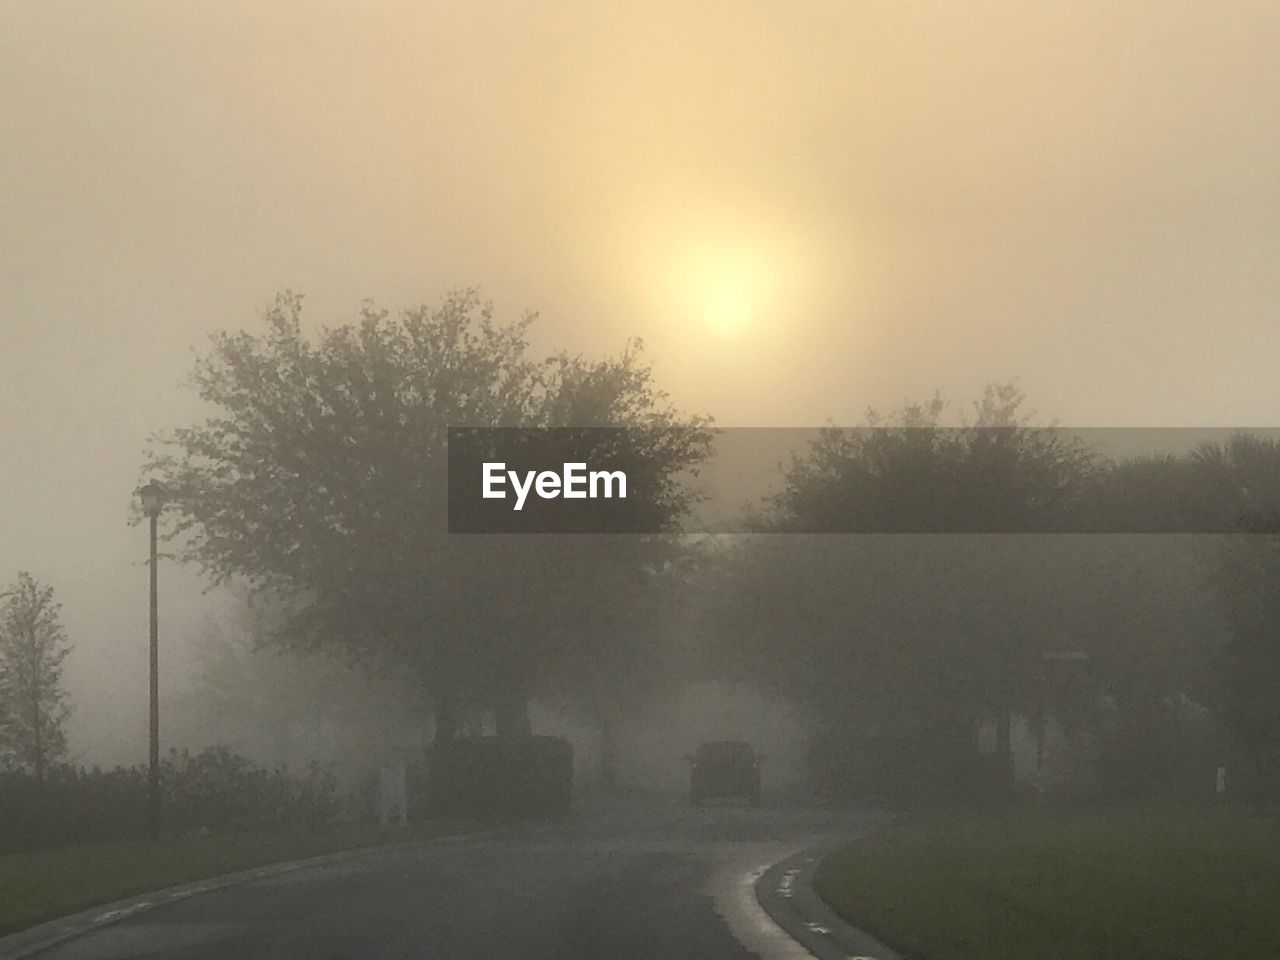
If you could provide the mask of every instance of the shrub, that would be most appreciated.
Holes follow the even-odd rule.
[[[161,782],[165,831],[169,833],[264,829],[285,826],[316,826],[334,820],[343,806],[334,774],[314,763],[297,775],[283,766],[270,771],[220,745],[196,753],[172,751],[161,763]],[[0,771],[0,854],[37,848],[132,839],[145,835],[148,805],[148,771],[142,767],[119,767],[109,770],[60,766],[51,770],[43,781],[20,771]]]

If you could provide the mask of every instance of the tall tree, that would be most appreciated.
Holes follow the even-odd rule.
[[[575,567],[566,546],[533,536],[448,536],[447,531],[447,433],[449,427],[644,425],[634,439],[661,480],[672,479],[705,453],[703,421],[679,417],[656,388],[636,346],[619,357],[592,364],[568,356],[532,359],[525,336],[532,315],[512,324],[498,324],[473,290],[395,316],[367,306],[356,323],[324,329],[314,338],[303,329],[301,296],[283,294],[266,313],[266,333],[220,333],[197,365],[194,384],[216,413],[208,421],[161,438],[147,470],[174,493],[176,522],[169,532],[217,580],[239,579],[280,599],[288,612],[273,641],[289,647],[338,649],[355,660],[389,656],[414,671],[431,695],[438,735],[451,737],[462,701],[486,701],[519,728],[519,705],[538,672],[564,668],[562,584],[576,573],[588,587],[608,579],[589,550]],[[674,524],[687,502],[674,485],[655,481],[636,490],[635,504]]]
[[[740,665],[775,684],[788,676],[821,725],[833,731],[892,730],[907,736],[925,768],[984,717],[995,717],[1005,783],[1012,783],[1011,715],[1030,699],[1043,644],[1053,643],[1054,593],[1044,589],[1055,573],[1038,553],[1037,538],[985,536],[984,531],[1052,530],[1077,512],[1094,459],[1077,441],[1057,431],[1031,426],[1016,386],[991,386],[973,406],[971,421],[960,428],[941,424],[946,405],[940,397],[906,406],[887,418],[871,413],[867,429],[828,428],[784,470],[782,490],[754,517],[756,531],[816,534],[894,531],[898,536],[750,540],[737,554],[738,587],[730,587],[723,624],[730,642],[747,642],[764,660],[744,656]]]
[[[62,680],[62,665],[70,649],[64,630],[58,620],[60,605],[53,601],[53,588],[41,585],[26,572],[21,572],[10,589],[4,592],[5,602],[0,612],[0,752],[42,780],[53,763],[67,752],[64,724],[69,712]]]

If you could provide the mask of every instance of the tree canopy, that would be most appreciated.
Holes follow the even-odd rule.
[[[705,457],[710,438],[706,418],[680,415],[655,385],[637,342],[618,356],[593,362],[561,353],[535,360],[525,336],[534,316],[499,324],[474,290],[451,292],[438,306],[413,308],[397,316],[367,305],[354,323],[323,329],[313,338],[303,328],[301,295],[282,294],[265,313],[265,333],[219,333],[195,367],[194,386],[216,412],[203,422],[157,439],[147,470],[169,490],[174,504],[168,535],[216,581],[238,580],[281,599],[290,610],[274,640],[292,647],[322,646],[340,649],[355,659],[388,653],[416,671],[440,703],[512,687],[526,689],[571,649],[564,643],[566,604],[628,577],[627,569],[652,560],[652,546],[639,540],[625,549],[589,548],[571,538],[524,536],[451,536],[447,534],[447,440],[449,427],[633,426],[652,470],[664,481],[637,489],[639,504],[675,527],[694,496],[674,480]],[[595,638],[603,657],[608,636]]]
[[[1076,529],[1132,497],[1100,497],[1140,474],[1146,487],[1195,490],[1209,482],[1180,460],[1174,466],[1115,467],[1063,432],[1036,426],[1020,411],[1021,395],[1013,386],[987,388],[964,427],[942,426],[943,400],[907,405],[891,417],[872,416],[863,430],[828,429],[783,470],[783,490],[754,517],[757,532],[793,535],[745,537],[718,571],[708,612],[723,672],[806,707],[820,741],[831,730],[831,751],[846,758],[860,756],[886,778],[901,768],[916,795],[963,782],[955,759],[974,755],[976,728],[994,719],[1007,782],[1011,775],[1010,716],[1033,718],[1049,707],[1061,722],[1089,725],[1099,738],[1112,735],[1082,716],[1081,703],[1045,703],[1067,656],[1080,659],[1094,704],[1106,698],[1115,730],[1148,727],[1184,695],[1211,699],[1204,679],[1225,641],[1226,628],[1199,563],[1195,538],[1045,533]],[[880,755],[860,739],[890,734],[891,742]]]
[[[12,586],[0,593],[4,601],[0,608],[0,754],[42,780],[51,766],[66,754],[64,723],[69,713],[62,681],[63,662],[71,650],[65,632],[59,621],[60,605],[54,601],[52,587],[41,585],[27,572],[20,572]]]
[[[1095,457],[1079,440],[1055,430],[1036,426],[1022,409],[1023,395],[1015,384],[991,385],[973,405],[973,419],[962,427],[941,425],[946,403],[937,394],[926,403],[908,403],[889,417],[870,411],[865,428],[825,427],[804,453],[795,455],[784,473],[784,485],[755,519],[761,532],[916,532],[923,533],[1040,531],[1065,524],[1076,512]]]

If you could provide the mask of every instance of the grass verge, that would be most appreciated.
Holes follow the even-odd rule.
[[[425,839],[462,831],[459,823],[425,823],[402,830],[362,826],[336,827],[320,832],[286,832],[178,837],[151,843],[142,841],[109,843],[0,855],[0,935],[13,933],[45,921],[130,896],[268,864],[381,845]]]
[[[854,842],[827,858],[815,873],[816,890],[840,915],[916,960],[1111,960],[1185,960],[1207,956],[1247,960],[1273,960],[1280,955],[1280,825],[1236,810],[1179,808],[1117,812],[1063,812],[1029,811],[986,817],[927,818],[903,823]]]

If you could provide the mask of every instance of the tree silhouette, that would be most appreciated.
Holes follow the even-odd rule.
[[[301,296],[284,293],[265,313],[265,334],[221,333],[197,364],[194,379],[200,395],[217,411],[203,423],[160,437],[147,467],[175,499],[168,536],[217,581],[239,580],[279,601],[286,613],[272,641],[293,648],[336,648],[354,660],[388,656],[414,672],[431,696],[438,736],[453,736],[461,702],[477,700],[497,710],[502,728],[519,730],[527,693],[549,672],[566,669],[563,621],[584,592],[599,597],[618,577],[608,565],[639,563],[645,552],[583,550],[557,537],[448,535],[447,530],[448,429],[452,427],[548,427],[616,425],[643,428],[633,435],[656,481],[639,487],[629,501],[662,524],[674,526],[690,498],[669,480],[704,456],[709,439],[704,420],[677,415],[654,384],[636,343],[618,357],[592,362],[565,355],[533,360],[525,336],[533,316],[503,326],[473,291],[461,291],[396,317],[367,305],[357,322],[322,330],[312,338],[303,329]],[[596,636],[597,654],[607,660],[610,635]]]
[[[66,741],[63,726],[69,712],[61,679],[63,662],[70,651],[65,632],[58,620],[60,605],[53,601],[53,588],[41,585],[26,572],[21,572],[10,589],[3,592],[6,601],[0,611],[0,752],[42,781],[53,763],[66,753]]]

